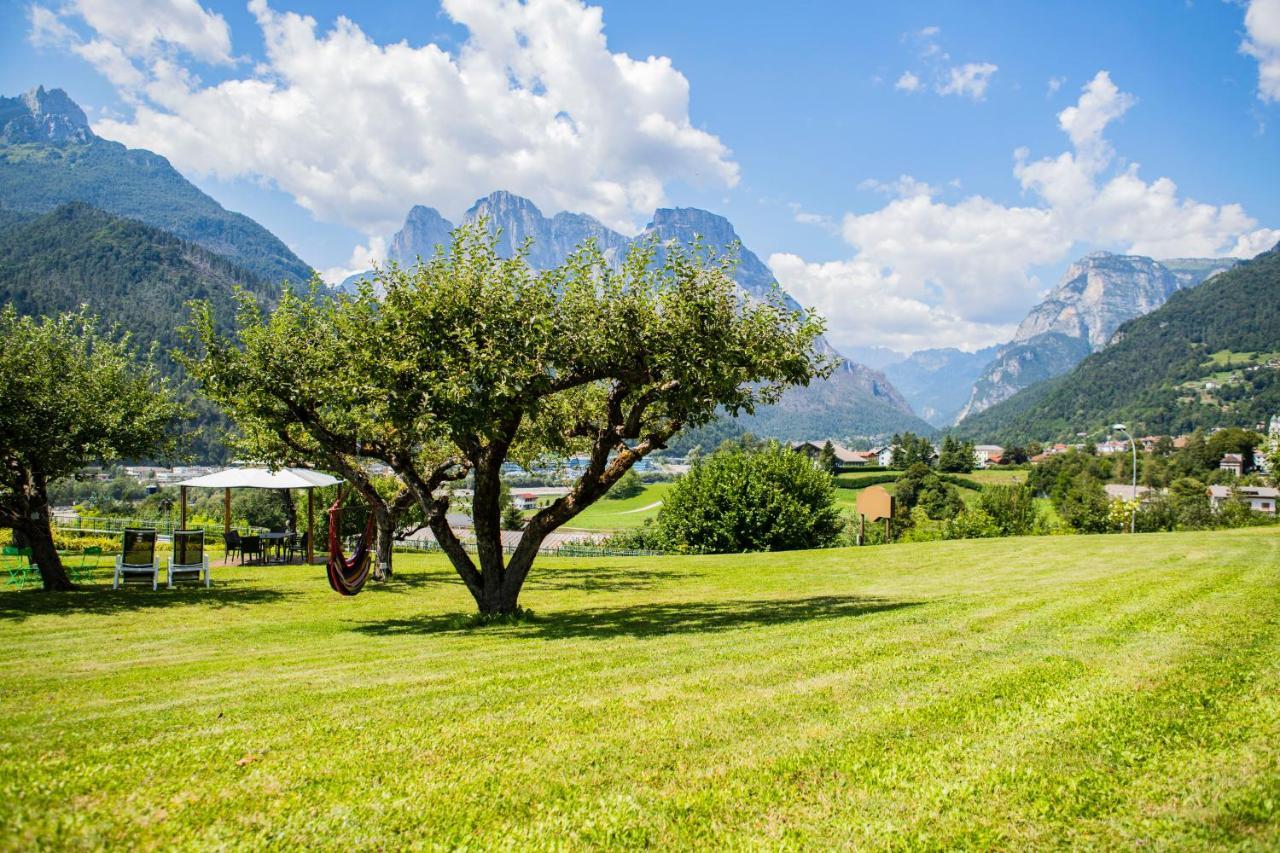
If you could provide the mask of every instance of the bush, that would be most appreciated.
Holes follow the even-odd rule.
[[[656,522],[659,534],[669,548],[682,551],[721,553],[784,550],[823,547],[835,542],[842,525],[830,474],[815,468],[806,456],[789,451],[775,442],[757,450],[730,449],[718,452],[696,465],[667,492]]]
[[[1034,498],[1029,488],[1023,485],[993,485],[983,489],[980,494],[977,505],[994,522],[1002,536],[1018,536],[1031,534],[1034,530],[1037,514]]]
[[[1055,499],[1055,505],[1064,522],[1076,531],[1083,533],[1104,533],[1112,529],[1110,514],[1110,502],[1100,481],[1088,473],[1081,473],[1072,479],[1060,493],[1061,497]]]
[[[943,538],[950,539],[993,538],[1005,535],[995,518],[981,507],[971,507],[962,511],[953,518],[945,522],[943,526]]]

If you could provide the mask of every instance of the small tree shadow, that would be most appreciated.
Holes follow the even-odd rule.
[[[242,607],[273,602],[296,594],[271,589],[220,585],[215,584],[212,588],[186,586],[170,589],[163,587],[154,591],[147,587],[130,587],[115,591],[108,585],[85,586],[73,591],[51,592],[32,590],[0,592],[0,620],[22,621],[31,616],[77,614],[111,615],[116,613],[178,607],[196,606],[208,608]]]
[[[631,637],[643,638],[685,633],[708,633],[747,627],[761,627],[798,622],[849,618],[917,606],[923,603],[862,596],[817,596],[808,598],[775,600],[739,600],[715,602],[684,602],[572,611],[545,616],[525,616],[516,624],[501,622],[486,626],[477,625],[473,619],[457,614],[440,614],[407,619],[393,619],[359,624],[353,630],[360,633],[383,636],[444,633],[471,630],[499,630],[546,639]]]

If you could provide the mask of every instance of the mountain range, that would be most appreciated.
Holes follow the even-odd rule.
[[[879,369],[921,417],[940,430],[949,427],[1025,390],[1069,371],[1091,353],[1103,348],[1120,324],[1160,307],[1175,291],[1195,285],[1239,263],[1237,259],[1183,258],[1159,261],[1148,257],[1095,252],[1071,264],[1059,284],[1028,312],[1010,341],[972,352],[949,348],[919,350],[909,355],[874,347],[853,349],[859,359]]]
[[[1055,440],[1095,431],[1115,421],[1126,422],[1135,434],[1180,434],[1194,429],[1233,425],[1254,426],[1267,422],[1280,408],[1280,250],[1280,245],[1246,262],[1236,261],[1197,285],[1177,287],[1160,307],[1118,326],[1101,349],[1086,356],[1073,370],[1026,389],[960,423],[955,430],[962,436],[998,441]],[[1197,262],[1162,264],[1169,271],[1192,265],[1189,282],[1218,266]]]
[[[657,210],[645,228],[634,238],[618,233],[586,214],[562,212],[547,218],[531,200],[501,190],[475,201],[462,217],[464,224],[484,220],[497,237],[498,251],[504,256],[511,256],[527,239],[531,241],[528,259],[536,269],[557,265],[587,239],[594,239],[610,263],[620,263],[630,247],[643,240],[656,239],[660,246],[672,241],[688,245],[698,238],[714,250],[736,252],[735,282],[747,293],[761,299],[779,286],[772,272],[742,241],[727,218],[697,208],[665,208]],[[931,426],[916,416],[907,400],[884,374],[840,355],[823,339],[819,346],[838,361],[832,377],[788,391],[780,403],[735,420],[736,428],[763,436],[791,439],[874,437],[901,431],[932,432]],[[431,255],[448,243],[455,225],[430,206],[416,205],[410,210],[401,229],[388,240],[387,260],[404,266]],[[339,287],[350,291],[369,271],[348,277]],[[799,310],[802,306],[783,292],[787,306]]]

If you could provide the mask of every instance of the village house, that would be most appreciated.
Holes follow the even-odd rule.
[[[1251,510],[1270,515],[1276,515],[1277,500],[1280,499],[1280,489],[1271,487],[1253,486],[1242,486],[1234,487],[1222,485],[1213,485],[1208,488],[1211,508],[1216,511],[1221,509],[1223,505],[1235,495],[1247,502]]]
[[[1243,455],[1239,453],[1225,453],[1218,465],[1219,469],[1226,471],[1236,476],[1242,476],[1246,469]]]
[[[837,470],[844,470],[865,467],[876,464],[876,455],[869,451],[854,451],[835,441],[830,441],[835,457],[835,466]],[[816,462],[828,441],[805,441],[792,443],[792,449],[796,452],[802,453]]]
[[[976,467],[981,468],[985,468],[999,463],[1004,451],[1003,447],[996,445],[987,445],[976,445],[974,448],[974,459]]]
[[[892,467],[893,451],[893,446],[882,446],[874,448],[868,452],[874,456],[875,460],[874,464],[884,468],[888,468]]]
[[[1104,490],[1109,500],[1121,500],[1128,501],[1136,499],[1143,500],[1154,494],[1153,488],[1142,485],[1134,486],[1130,484],[1104,484]]]
[[[538,495],[526,492],[522,492],[517,494],[512,494],[511,501],[514,508],[520,511],[524,511],[536,509],[538,504]]]

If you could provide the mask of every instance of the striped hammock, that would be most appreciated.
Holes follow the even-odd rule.
[[[359,593],[368,579],[370,572],[372,553],[371,547],[375,530],[375,515],[370,511],[366,526],[357,543],[354,553],[348,559],[343,553],[340,532],[341,528],[342,498],[341,494],[329,510],[329,531],[327,573],[331,588],[342,595],[353,596]]]

